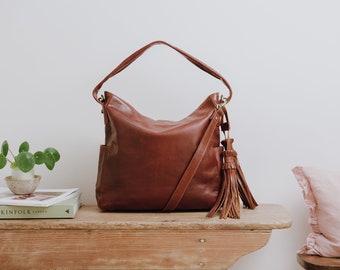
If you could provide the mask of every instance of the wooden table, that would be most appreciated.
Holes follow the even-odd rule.
[[[297,256],[297,260],[302,267],[307,270],[340,270],[340,258],[324,257],[313,255],[298,254]]]
[[[156,213],[101,213],[96,206],[82,206],[75,219],[13,220],[0,220],[0,269],[151,269],[228,269],[238,259],[242,256],[263,247],[269,240],[272,230],[291,227],[291,220],[286,210],[281,205],[267,204],[259,205],[255,210],[241,209],[241,219],[232,219],[206,218],[204,212]]]

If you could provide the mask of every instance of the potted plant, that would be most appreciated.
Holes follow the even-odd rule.
[[[8,162],[12,170],[12,175],[5,178],[8,186],[11,191],[16,194],[30,194],[34,192],[40,182],[41,176],[34,174],[34,169],[35,165],[45,164],[48,169],[52,171],[55,166],[55,164],[60,158],[60,154],[55,148],[51,147],[46,148],[44,151],[38,151],[34,153],[30,152],[30,148],[29,143],[25,141],[21,143],[18,150],[18,154],[16,155],[10,150],[8,142],[6,140],[1,144],[0,161],[0,169],[4,168]],[[10,159],[7,154],[10,154],[12,158]]]

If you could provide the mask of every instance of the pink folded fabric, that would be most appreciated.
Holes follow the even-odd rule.
[[[293,171],[298,183],[302,190],[303,196],[310,213],[309,223],[313,231],[307,236],[306,245],[298,252],[302,254],[317,255],[328,257],[340,257],[340,172],[334,172],[312,167],[295,167]]]

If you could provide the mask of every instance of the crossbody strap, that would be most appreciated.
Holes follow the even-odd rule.
[[[223,108],[219,106],[214,112],[207,128],[196,150],[187,167],[177,185],[175,189],[167,203],[167,205],[162,210],[166,212],[174,211],[177,207],[184,195],[188,187],[200,164],[206,151],[210,141],[212,139],[215,128],[221,124],[221,119],[223,116]]]
[[[98,103],[102,104],[102,100],[98,97],[98,93],[104,83],[109,79],[117,74],[122,71],[132,63],[139,57],[148,49],[153,46],[157,44],[162,44],[167,46],[173,49],[181,54],[192,63],[202,70],[206,72],[216,78],[222,81],[224,85],[229,89],[229,95],[226,100],[228,104],[232,97],[232,91],[231,87],[227,81],[216,71],[201,61],[180,49],[164,41],[154,41],[143,47],[132,54],[123,61],[110,73],[93,89],[92,94],[94,98]]]

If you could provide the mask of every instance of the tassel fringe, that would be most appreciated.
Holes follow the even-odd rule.
[[[220,212],[220,218],[231,218],[240,219],[240,197],[242,201],[245,208],[253,209],[258,205],[253,196],[247,184],[243,173],[238,161],[237,156],[237,152],[233,148],[232,144],[235,139],[228,138],[222,142],[223,147],[224,145],[225,150],[223,154],[224,161],[222,169],[222,173],[223,177],[220,191],[216,201],[214,205],[207,215],[207,217],[212,217],[218,212]]]

